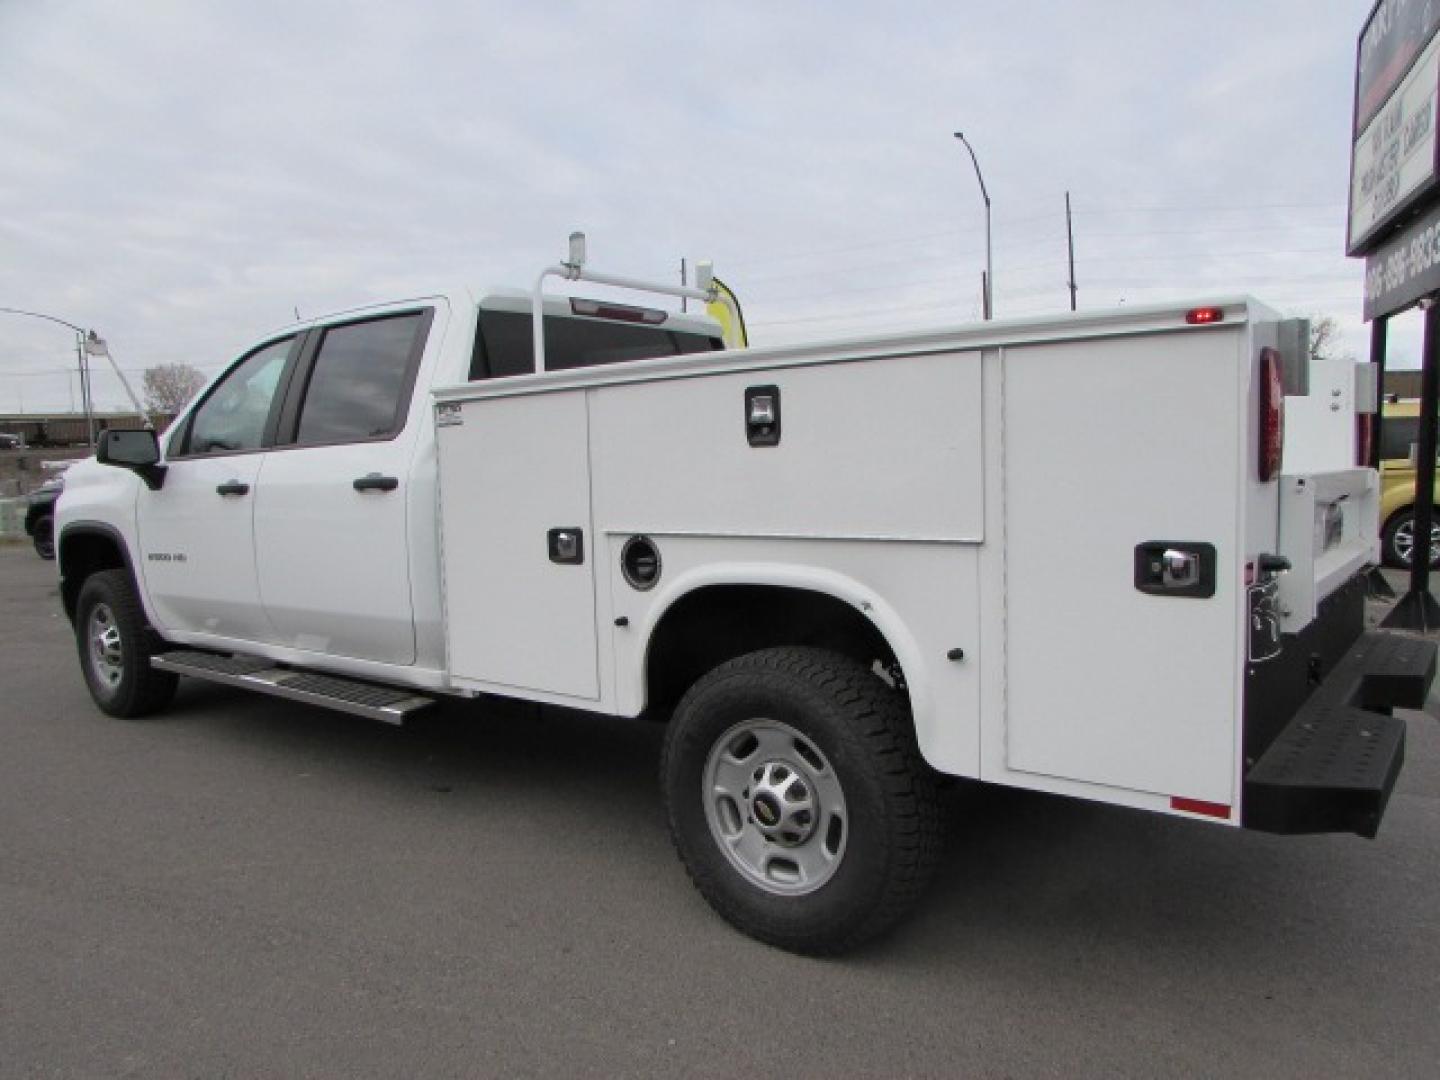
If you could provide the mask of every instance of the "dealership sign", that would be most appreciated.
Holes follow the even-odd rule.
[[[1440,167],[1437,163],[1437,111],[1440,107],[1440,0],[1381,0],[1367,22],[1360,41],[1357,68],[1348,251],[1352,255],[1369,254],[1401,220],[1434,200],[1440,185]]]
[[[1367,258],[1364,303],[1364,317],[1367,321],[1404,310],[1423,298],[1440,290],[1440,206],[1436,206],[1420,216],[1400,234],[1389,240]]]

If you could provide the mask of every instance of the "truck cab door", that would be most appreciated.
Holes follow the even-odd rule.
[[[300,335],[291,335],[260,346],[242,357],[211,389],[170,437],[166,481],[159,490],[140,489],[136,509],[141,574],[161,628],[257,642],[273,641],[273,631],[260,602],[252,534],[252,517],[255,489],[278,414],[284,386],[298,351]]]
[[[274,449],[267,455],[256,489],[254,531],[260,597],[279,644],[330,656],[401,665],[416,661],[416,644],[407,528],[410,520],[411,464],[416,452],[418,423],[408,423],[417,378],[437,308],[411,306],[314,329],[306,343],[284,408]]]

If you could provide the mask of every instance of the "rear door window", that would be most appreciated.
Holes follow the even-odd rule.
[[[310,446],[392,438],[403,426],[432,313],[430,309],[325,328],[315,352],[299,412],[296,444]]]

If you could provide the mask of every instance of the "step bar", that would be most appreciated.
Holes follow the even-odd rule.
[[[1437,643],[1384,632],[1371,632],[1360,637],[1246,775],[1241,819],[1246,828],[1285,834],[1348,832],[1371,838],[1376,835],[1404,759],[1405,721],[1390,714],[1394,708],[1422,709],[1437,669]]]
[[[435,704],[434,700],[407,690],[276,666],[272,661],[240,655],[230,656],[180,649],[151,657],[151,666],[159,670],[254,691],[398,725],[412,715]]]

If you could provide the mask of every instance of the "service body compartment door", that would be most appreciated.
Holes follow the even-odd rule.
[[[1239,354],[1246,334],[1229,330],[1128,337],[1004,350],[1004,510],[1006,525],[1006,761],[1010,770],[1234,806],[1239,690],[1242,574],[1238,551],[1240,491],[1252,462],[1240,459],[1249,434],[1242,427],[1248,378]],[[1211,586],[1165,594],[1138,588],[1136,546],[1154,544],[1205,548]]]
[[[585,394],[571,392],[448,403],[439,406],[440,509],[449,669],[454,679],[596,701],[599,691],[593,562],[597,548],[591,524],[588,414]],[[579,533],[576,547],[563,537]]]

